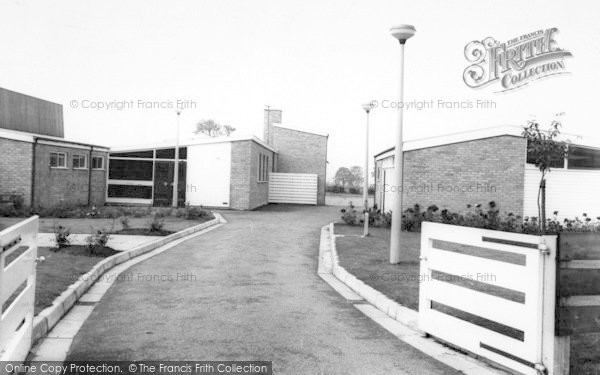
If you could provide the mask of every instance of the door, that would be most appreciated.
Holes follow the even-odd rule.
[[[154,180],[154,193],[153,202],[154,206],[171,206],[173,197],[174,167],[174,162],[166,161],[155,161]],[[186,161],[180,161],[179,170],[178,206],[184,206],[186,199]]]

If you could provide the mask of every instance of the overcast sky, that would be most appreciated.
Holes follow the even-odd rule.
[[[237,127],[239,133],[251,133],[261,136],[264,105],[283,110],[283,126],[329,134],[330,177],[339,166],[362,165],[364,158],[364,113],[359,105],[367,100],[397,101],[399,45],[389,34],[389,27],[398,23],[413,23],[418,32],[406,45],[405,101],[435,100],[434,109],[408,110],[405,116],[405,136],[410,139],[506,124],[522,125],[531,117],[547,123],[561,112],[565,131],[600,139],[598,127],[600,40],[600,3],[593,1],[348,1],[220,1],[35,1],[3,0],[0,4],[0,86],[63,104],[67,138],[110,146],[145,143],[174,137],[175,113],[169,109],[139,108],[139,101],[154,102],[189,101],[194,107],[182,113],[182,133],[189,135],[197,122],[205,117]],[[465,44],[491,36],[503,42],[536,30],[558,27],[557,44],[574,55],[565,61],[568,74],[537,81],[520,90],[497,94],[498,86],[473,89],[463,83],[463,72],[469,64],[464,55]],[[379,107],[372,112],[371,154],[392,146],[397,111]],[[438,108],[439,102],[493,101],[496,108]],[[133,107],[120,110],[82,108],[83,103],[134,101]]]

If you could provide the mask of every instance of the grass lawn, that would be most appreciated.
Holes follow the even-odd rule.
[[[370,235],[366,238],[359,237],[362,233],[362,227],[350,226],[343,224],[336,224],[334,231],[337,234],[350,235],[336,239],[337,250],[340,260],[340,265],[367,284],[399,303],[414,310],[418,310],[418,290],[420,233],[409,232],[403,233],[402,250],[406,252],[407,263],[396,265],[389,264],[389,248],[390,230],[386,228],[370,228]]]
[[[406,262],[396,265],[389,264],[389,248],[390,230],[386,228],[370,228],[370,236],[366,238],[359,237],[362,233],[362,227],[355,227],[344,224],[335,224],[334,233],[346,236],[336,238],[336,246],[340,261],[340,265],[368,285],[379,291],[400,304],[414,310],[418,310],[420,270],[419,260],[420,246],[420,233],[412,232],[403,232],[401,248],[406,256]],[[571,337],[571,373],[577,374],[594,373],[600,373],[600,334],[590,334]],[[511,337],[518,338],[521,334],[517,330],[474,316],[469,316],[446,306],[441,305],[436,307],[440,311],[456,317],[493,330]],[[525,297],[514,291],[494,289],[485,284],[474,281],[464,281],[453,283],[484,292],[517,301]],[[488,254],[484,256],[517,264],[520,260],[508,255]],[[458,252],[469,252],[463,249],[453,249]]]
[[[88,250],[82,246],[72,246],[56,252],[52,248],[42,247],[38,248],[38,257],[44,256],[45,260],[37,263],[36,287],[35,296],[35,314],[39,313],[46,307],[50,306],[55,298],[57,297],[72,284],[77,281],[79,277],[89,271],[92,267],[103,259],[118,252],[108,248],[99,249],[101,254],[94,256],[90,255]]]

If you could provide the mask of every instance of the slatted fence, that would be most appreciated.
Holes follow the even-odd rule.
[[[36,241],[38,230],[38,217],[35,216],[0,232],[0,305],[1,309],[0,322],[0,361],[23,361],[29,352],[31,345],[31,337],[34,312],[35,282],[35,262],[37,254],[37,246]]]
[[[269,180],[269,186],[268,199],[269,203],[280,203],[303,204],[316,205],[318,192],[318,176],[314,174],[280,173],[270,173]]]

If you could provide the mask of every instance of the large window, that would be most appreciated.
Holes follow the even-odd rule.
[[[78,154],[74,154],[72,158],[73,162],[73,169],[87,169],[87,156],[85,155]]]
[[[596,149],[586,148],[573,146],[569,146],[568,165],[568,169],[600,169],[600,150]]]
[[[117,159],[110,159],[109,175],[109,179],[126,180],[138,180],[153,181],[153,161],[138,160],[130,159],[131,160]]]
[[[53,168],[66,168],[66,153],[58,152],[51,152],[50,155],[50,167]]]
[[[92,169],[99,170],[105,169],[104,168],[104,157],[97,156],[93,156],[92,159]]]
[[[269,156],[261,154],[259,154],[259,160],[258,177],[258,181],[260,182],[264,182],[268,181],[269,160]]]
[[[564,156],[559,153],[553,156],[555,157],[550,161],[550,168],[564,168],[565,161]],[[538,155],[533,152],[529,150],[529,141],[528,142],[527,159],[527,163],[531,164],[535,164],[536,158],[537,160]]]

